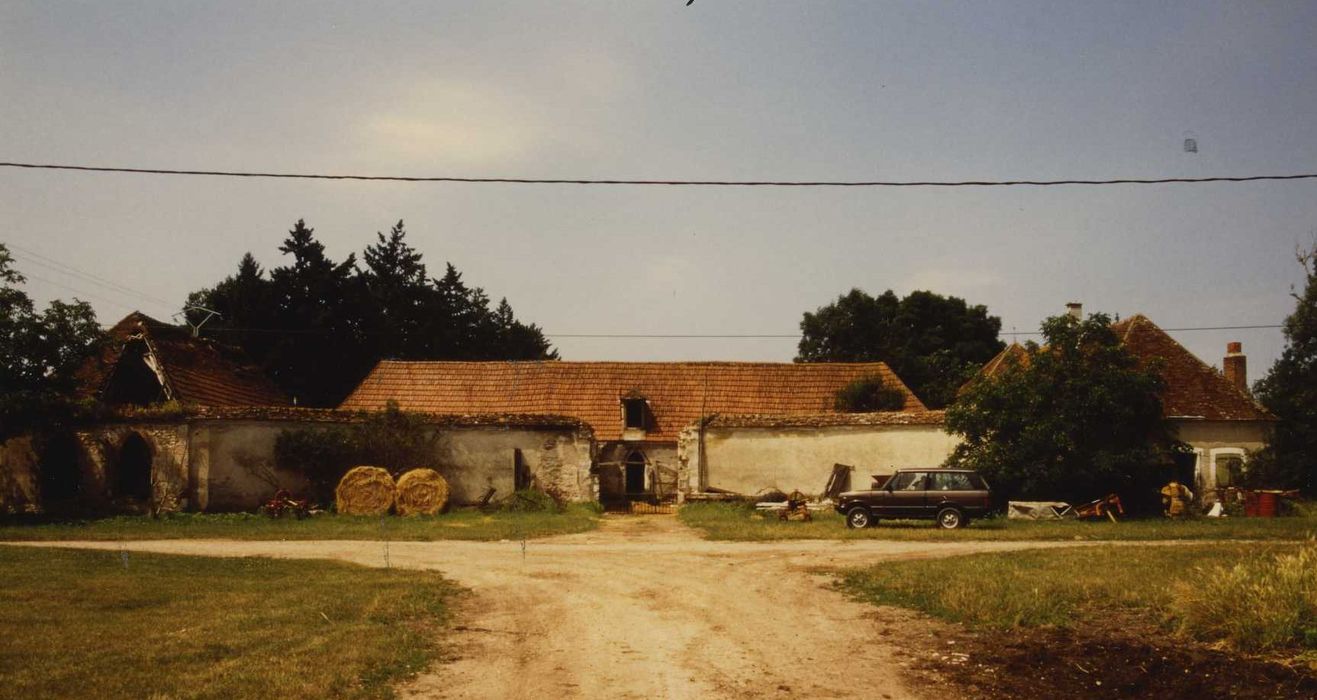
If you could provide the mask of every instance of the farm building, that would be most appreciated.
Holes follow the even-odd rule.
[[[1177,431],[1179,439],[1191,446],[1194,454],[1193,467],[1198,490],[1202,491],[1230,485],[1231,470],[1240,468],[1249,452],[1264,447],[1276,418],[1255,400],[1248,389],[1246,358],[1239,342],[1228,343],[1220,372],[1202,361],[1144,315],[1138,314],[1112,324],[1126,348],[1144,365],[1157,361],[1166,384],[1162,398],[1164,414]],[[985,365],[978,378],[989,377],[1003,370],[1011,357],[1020,358],[1026,353],[1022,346],[1013,343]],[[1072,305],[1071,312],[1078,315],[1078,305]]]

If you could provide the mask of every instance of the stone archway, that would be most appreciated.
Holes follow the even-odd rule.
[[[637,448],[629,453],[624,464],[624,490],[627,497],[631,498],[647,496],[646,480],[647,463],[644,453]]]
[[[114,497],[122,499],[131,499],[143,504],[150,503],[152,499],[152,472],[153,452],[147,440],[136,432],[130,432],[124,440],[120,448],[114,471]]]

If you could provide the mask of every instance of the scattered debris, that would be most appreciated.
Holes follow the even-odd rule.
[[[1037,520],[1059,520],[1076,517],[1075,510],[1066,502],[1039,502],[1009,501],[1007,515],[1008,519]]]

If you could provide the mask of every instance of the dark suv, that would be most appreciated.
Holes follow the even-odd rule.
[[[880,518],[907,519],[933,519],[940,528],[953,529],[967,525],[971,518],[981,517],[991,511],[992,498],[988,485],[980,475],[970,470],[938,469],[902,469],[897,471],[884,483],[878,484],[875,476],[875,488],[871,490],[845,492],[839,495],[835,508],[844,515],[849,528],[865,528],[876,524]]]

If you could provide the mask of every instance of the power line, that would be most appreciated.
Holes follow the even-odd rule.
[[[168,301],[114,282],[58,261],[11,244],[5,244],[19,252],[17,258],[26,262],[40,266],[57,273],[69,276],[94,285],[117,294],[136,297],[144,300],[162,304],[167,307],[171,305]]]
[[[543,333],[544,337],[555,338],[592,339],[785,339],[798,340],[802,334],[671,334],[644,333]],[[207,328],[208,332],[239,333],[306,334],[322,334],[336,332],[330,329],[231,328]],[[1282,328],[1283,324],[1263,324],[1257,325],[1163,328],[1167,332],[1271,329]],[[1012,336],[1027,335],[1043,335],[1038,331],[1021,332],[1013,331],[999,334]],[[365,335],[380,335],[380,333],[365,333]]]
[[[659,180],[637,179],[547,178],[432,176],[383,176],[375,175],[169,169],[5,162],[0,162],[0,167],[31,169],[133,174],[294,179],[502,184],[571,185],[704,186],[733,187],[980,187],[1090,185],[1131,185],[1209,183],[1225,183],[1317,179],[1317,173],[1270,175],[1174,178],[1063,179],[1059,180],[969,180],[961,181],[907,180],[793,180],[783,181],[761,180]]]

